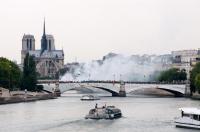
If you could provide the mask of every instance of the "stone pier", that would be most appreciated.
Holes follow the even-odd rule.
[[[126,97],[125,84],[125,83],[121,81],[120,84],[119,97]]]
[[[191,95],[190,88],[190,84],[188,82],[185,86],[185,95],[186,97],[190,97]]]

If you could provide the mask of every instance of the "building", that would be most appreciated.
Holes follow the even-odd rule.
[[[59,70],[59,69],[63,68],[64,64],[64,54],[63,50],[56,50],[55,46],[54,39],[53,35],[47,35],[45,29],[45,23],[44,21],[43,36],[42,34],[41,45],[41,49],[37,50],[35,48],[35,39],[33,35],[26,35],[25,33],[22,39],[22,43],[21,58],[21,62],[22,66],[24,63],[24,59],[27,53],[32,56],[34,57],[36,64],[36,69],[39,75],[39,77],[44,78],[54,78]]]
[[[198,62],[199,62],[200,53],[200,49],[196,50],[186,50],[172,51],[172,67],[174,68],[185,69],[187,73],[187,74],[189,78],[189,73],[192,69],[194,65]]]

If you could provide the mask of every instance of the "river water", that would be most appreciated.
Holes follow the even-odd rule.
[[[200,101],[196,101],[185,98],[166,98],[144,97],[128,97],[124,98],[116,97],[101,96],[101,100],[95,101],[80,101],[81,94],[64,94],[63,96],[57,99],[25,103],[12,104],[4,105],[0,105],[0,132],[95,132],[160,132],[196,132],[200,130],[193,130],[180,128],[176,128],[173,123],[174,118],[180,115],[179,107],[200,107]],[[99,106],[106,104],[107,105],[114,105],[122,110],[123,116],[122,118],[114,120],[89,120],[83,119],[90,109],[94,107],[96,102],[97,102]]]

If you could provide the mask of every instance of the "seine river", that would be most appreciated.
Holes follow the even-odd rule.
[[[124,98],[101,96],[101,100],[98,101],[80,101],[81,94],[64,94],[63,96],[57,99],[25,103],[12,104],[4,105],[0,105],[0,132],[95,132],[151,132],[196,132],[200,130],[193,130],[180,128],[176,128],[173,123],[174,118],[180,115],[180,113],[178,110],[179,107],[200,107],[200,101],[196,101],[185,98],[165,98],[143,97],[128,97]],[[114,105],[122,110],[123,118],[118,119],[114,120],[89,120],[83,119],[90,109],[94,107],[96,102],[98,102],[98,106],[106,104],[109,105]]]

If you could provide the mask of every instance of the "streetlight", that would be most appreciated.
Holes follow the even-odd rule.
[[[120,74],[120,81],[122,81],[122,74]]]
[[[88,81],[90,81],[90,75],[91,77],[90,73],[89,76]]]
[[[115,82],[115,74],[113,74],[113,86]]]
[[[9,88],[11,91],[11,65],[9,65]]]
[[[58,71],[58,82],[60,79],[60,68]]]

